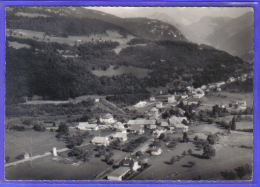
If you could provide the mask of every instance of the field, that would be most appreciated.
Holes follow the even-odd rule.
[[[232,170],[240,166],[247,164],[252,165],[252,159],[253,153],[252,149],[240,148],[241,145],[252,147],[253,143],[252,141],[253,133],[248,133],[232,132],[230,136],[226,136],[219,135],[220,140],[219,140],[218,144],[214,145],[216,152],[216,157],[209,159],[202,159],[195,155],[201,155],[203,151],[197,151],[193,143],[192,142],[186,143],[179,143],[173,151],[168,150],[164,150],[164,152],[161,156],[153,157],[149,160],[151,167],[146,170],[135,178],[133,179],[136,180],[198,180],[199,177],[202,180],[224,180],[223,176],[219,173],[228,170]],[[194,133],[188,137],[191,139],[196,135],[203,139],[206,139],[208,133],[224,132],[226,130],[222,130],[213,125],[199,125],[190,128]],[[174,163],[172,166],[164,162],[169,161],[172,156],[181,156],[182,152],[185,151],[187,152],[188,148],[192,150],[192,155],[187,155],[179,161]],[[192,161],[196,163],[195,167],[190,168],[188,164],[189,161]],[[250,180],[250,176],[247,176],[246,180]]]
[[[221,91],[222,92],[213,93],[202,98],[200,100],[204,106],[201,106],[196,109],[196,111],[203,110],[203,109],[207,109],[211,110],[214,105],[223,103],[223,104],[227,106],[231,103],[237,100],[245,100],[247,104],[247,106],[252,107],[253,105],[253,94],[251,93],[233,93]],[[223,98],[218,96],[219,94],[227,97]]]
[[[12,42],[8,41],[8,45],[11,47],[16,48],[14,49],[26,48],[30,48],[31,46],[27,44],[23,44],[16,42]]]
[[[123,74],[131,74],[137,77],[138,78],[143,78],[147,76],[148,76],[149,70],[147,69],[134,67],[132,66],[120,66],[119,68],[115,69],[114,70],[114,66],[110,66],[107,70],[103,71],[104,70],[95,70],[91,72],[97,76],[106,76],[110,77]]]
[[[16,29],[11,36],[15,37],[27,39],[32,39],[34,38],[38,40],[36,41],[51,42],[57,42],[63,44],[67,44],[73,46],[79,40],[82,42],[91,42],[92,40],[97,41],[95,40],[112,41],[119,42],[119,44],[114,50],[116,54],[119,54],[122,49],[130,46],[126,43],[128,42],[135,37],[131,35],[129,35],[125,38],[116,32],[112,31],[107,31],[106,35],[95,35],[93,34],[89,36],[69,36],[66,38],[62,37],[48,36],[44,37],[44,33],[42,32],[33,31],[20,29]],[[147,44],[137,44],[135,45],[130,45],[133,46],[144,46]],[[10,35],[10,29],[6,29],[7,36],[8,35]]]

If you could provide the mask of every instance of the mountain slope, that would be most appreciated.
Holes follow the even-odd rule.
[[[151,20],[147,18],[125,18],[125,19],[110,15],[99,11],[91,10],[85,8],[79,7],[44,7],[36,8],[24,7],[20,7],[7,12],[7,28],[18,29],[24,29],[44,32],[47,34],[54,34],[58,36],[77,35],[104,34],[108,30],[115,30],[120,32],[124,36],[127,34],[131,34],[137,37],[145,39],[156,40],[165,40],[182,41],[186,41],[186,38],[182,35],[180,31],[170,24],[161,22],[162,21]],[[49,17],[33,17],[17,16],[17,13],[22,13],[40,13]],[[54,30],[58,30],[55,34]]]
[[[242,56],[247,53],[253,50],[253,25],[254,21],[253,12],[248,12],[226,24],[217,30],[211,35],[207,38],[210,42],[210,44],[218,49],[227,51],[228,52],[233,55]]]

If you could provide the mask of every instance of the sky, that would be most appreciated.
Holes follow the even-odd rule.
[[[178,22],[182,24],[187,25],[191,23],[199,21],[199,19],[205,16],[220,17],[227,17],[234,18],[238,17],[247,12],[252,11],[253,11],[253,9],[249,7],[214,7],[86,7],[89,9],[97,10],[117,16],[124,18],[131,17],[148,17],[148,18],[155,12],[163,13],[166,14],[173,19]]]

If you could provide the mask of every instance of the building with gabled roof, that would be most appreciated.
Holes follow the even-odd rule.
[[[127,139],[127,134],[125,133],[120,132],[116,132],[116,133],[112,135],[113,139],[119,139],[121,141],[126,141]]]
[[[104,115],[99,118],[100,123],[115,123],[116,122],[113,117],[112,114],[108,113]]]
[[[99,127],[96,123],[90,124],[87,122],[79,122],[79,125],[77,127],[78,129],[83,130],[98,130],[99,128]]]
[[[104,137],[99,136],[95,136],[91,141],[91,143],[97,145],[101,145],[108,146],[110,144],[109,137],[108,136]]]
[[[119,167],[119,168],[115,170],[109,174],[107,176],[108,180],[113,181],[122,181],[124,176],[131,170],[129,167]]]

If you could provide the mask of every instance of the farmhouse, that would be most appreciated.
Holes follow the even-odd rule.
[[[97,124],[90,124],[87,122],[79,122],[79,125],[77,127],[78,129],[83,130],[98,130],[99,128]]]
[[[92,145],[93,144],[98,145],[102,145],[106,146],[109,145],[110,142],[108,137],[105,137],[97,136],[95,137],[91,140]]]
[[[131,125],[128,130],[133,133],[143,134],[144,132],[143,125]]]
[[[163,107],[162,102],[158,102],[157,104],[156,102],[156,108],[162,108]]]
[[[172,103],[176,102],[175,97],[174,95],[158,95],[160,96],[150,97],[150,101],[154,101],[152,102],[156,101],[165,102]]]
[[[128,167],[132,170],[135,171],[137,171],[137,168],[138,170],[141,166],[139,165],[137,160],[130,158],[126,158],[124,159],[120,162],[120,165],[123,167]]]
[[[175,127],[176,131],[181,132],[187,132],[189,127],[181,123],[179,123],[175,125]]]
[[[114,128],[122,130],[123,128],[124,130],[124,124],[123,124],[120,122],[116,122],[113,126]]]
[[[127,123],[128,126],[137,125],[139,125],[146,126],[148,129],[150,125],[156,125],[156,120],[154,119],[149,119],[149,120],[142,118],[138,118],[135,120],[129,120]]]
[[[107,176],[108,180],[113,181],[120,181],[124,180],[122,179],[130,170],[130,168],[128,167],[119,167],[119,168],[115,170],[112,172]]]
[[[183,120],[186,120],[188,122],[187,118],[185,117],[181,117],[171,116],[173,117],[169,118],[169,121],[170,125],[174,125],[175,126],[180,123],[182,123]]]
[[[235,105],[239,106],[237,107],[241,109],[246,109],[247,105],[245,100],[237,100],[236,102],[235,100]]]
[[[127,139],[127,134],[125,133],[120,132],[116,132],[113,136],[112,134],[113,139],[119,139],[121,141],[126,141]]]
[[[149,113],[148,114],[150,119],[157,119],[158,117],[158,109],[154,107],[149,111]]]
[[[115,123],[116,122],[113,117],[110,113],[108,113],[106,114],[101,117],[99,118],[101,119],[99,119],[101,123]]]

